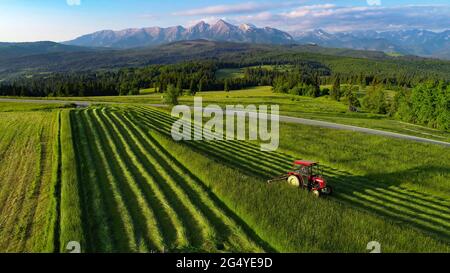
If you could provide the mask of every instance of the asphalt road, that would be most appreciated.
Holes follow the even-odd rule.
[[[294,123],[321,127],[326,128],[341,130],[345,130],[364,133],[369,134],[395,138],[409,140],[418,142],[436,144],[445,146],[450,147],[450,143],[448,142],[441,141],[402,134],[380,130],[366,128],[329,122],[293,117],[280,115],[279,118],[280,122]],[[52,104],[71,103],[75,104],[80,107],[86,107],[92,104],[122,104],[120,103],[110,102],[76,101],[47,100],[19,99],[12,99],[0,98],[0,102],[16,102],[29,103]],[[234,112],[224,112],[228,115],[241,114],[245,113],[242,111],[238,111]],[[166,107],[162,104],[146,104],[147,106],[160,107]]]

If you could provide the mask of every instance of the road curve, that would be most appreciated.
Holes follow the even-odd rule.
[[[446,142],[403,134],[380,130],[335,123],[323,121],[287,116],[280,115],[279,118],[280,122],[284,122],[307,125],[340,130],[345,130],[364,133],[374,135],[389,137],[408,140],[425,143],[437,144],[450,147],[450,143]],[[64,104],[71,103],[81,107],[86,107],[92,104],[128,104],[130,103],[110,102],[79,101],[48,100],[30,99],[16,99],[0,98],[0,102],[14,102],[31,103]],[[234,112],[225,112],[226,115],[244,114],[244,111],[236,111]],[[164,104],[146,104],[144,105],[155,107],[166,107]]]

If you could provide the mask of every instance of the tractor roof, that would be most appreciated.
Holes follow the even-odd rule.
[[[298,160],[293,163],[296,165],[309,166],[313,166],[318,164],[318,162],[312,161],[302,160]]]

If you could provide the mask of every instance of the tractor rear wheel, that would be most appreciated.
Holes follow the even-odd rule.
[[[314,197],[319,198],[320,196],[320,192],[317,190],[313,190],[312,193]]]
[[[330,186],[325,187],[323,190],[322,188],[322,193],[326,195],[332,195],[333,191],[333,188]]]
[[[289,184],[296,187],[300,187],[300,181],[298,177],[294,175],[290,175],[292,176],[289,176],[287,180],[288,184]]]

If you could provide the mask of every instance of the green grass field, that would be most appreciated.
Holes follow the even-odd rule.
[[[244,77],[244,69],[249,68],[260,68],[271,71],[275,70],[280,72],[284,71],[288,71],[292,69],[294,67],[291,65],[263,65],[259,66],[253,66],[242,68],[233,68],[219,69],[216,73],[216,78],[221,80],[225,79],[242,78]]]
[[[222,189],[222,194],[226,196],[234,193],[234,202],[242,202],[242,192],[248,192],[247,197],[262,194],[250,204],[242,204],[249,207],[246,213],[258,219],[253,214],[261,213],[266,217],[276,215],[278,220],[268,221],[268,225],[275,222],[280,233],[286,232],[286,238],[275,237],[273,242],[284,240],[288,245],[295,233],[291,228],[296,226],[300,242],[306,235],[300,231],[304,229],[314,233],[314,222],[322,224],[320,235],[327,234],[326,228],[334,229],[327,225],[328,221],[341,226],[346,219],[333,219],[337,210],[339,218],[343,218],[340,203],[347,207],[352,207],[351,213],[361,210],[368,213],[354,216],[360,225],[345,227],[341,230],[352,230],[348,236],[361,236],[363,228],[372,231],[371,222],[375,220],[370,215],[382,216],[386,220],[383,224],[398,222],[402,222],[414,229],[448,242],[449,236],[448,230],[449,224],[448,195],[450,170],[448,168],[449,156],[441,153],[441,147],[428,146],[422,144],[412,145],[398,141],[388,141],[381,137],[368,137],[362,134],[347,132],[337,132],[330,130],[298,125],[285,125],[281,127],[280,152],[270,154],[259,152],[259,146],[249,144],[224,142],[220,143],[211,142],[206,144],[199,142],[189,145],[195,150],[209,158],[215,158],[217,162],[225,163],[234,170],[240,170],[248,176],[248,188],[242,186],[242,175],[233,176],[230,172],[225,175],[227,182],[215,186]],[[315,216],[314,209],[308,210],[308,226],[301,226],[296,222],[300,216],[286,207],[286,203],[291,205],[299,213],[307,199],[296,191],[289,193],[285,192],[277,194],[272,185],[268,186],[263,183],[266,179],[281,173],[288,169],[292,161],[299,158],[304,158],[322,161],[325,165],[325,174],[335,186],[338,192],[332,202],[323,204],[330,212]],[[171,123],[170,118],[153,110],[143,108],[141,118],[150,117],[149,125],[160,132],[167,135]],[[415,251],[403,249],[397,243],[408,236],[415,237],[412,230],[397,233],[387,231],[396,229],[388,225],[375,228],[381,232],[373,236],[380,238],[384,234],[395,237],[389,247],[393,251]],[[311,241],[308,250],[313,245],[317,251],[334,251],[320,244],[347,247],[351,239],[340,238],[342,243],[330,242],[323,238],[314,245]],[[282,251],[305,251],[305,249],[290,246]],[[267,204],[263,205],[260,212],[254,206],[266,199]],[[437,212],[433,208],[436,200],[441,200]],[[428,154],[422,160],[419,154],[428,149]],[[432,215],[445,215],[434,222]],[[428,169],[420,170],[424,163],[429,165]],[[278,206],[277,200],[283,200],[283,205]],[[378,147],[378,153],[373,152],[374,147]],[[197,168],[195,173],[201,173],[201,168]],[[211,166],[207,166],[206,170],[211,170]],[[286,186],[286,191],[293,190]],[[350,251],[358,251],[354,248]],[[218,169],[222,168],[219,163]]]
[[[285,94],[273,93],[271,87],[267,86],[261,86],[242,90],[227,92],[221,91],[197,93],[197,96],[202,97],[205,105],[210,104],[216,104],[222,106],[229,104],[241,104],[245,105],[252,104],[256,105],[267,104],[267,105],[276,104],[280,106],[280,114],[297,117],[320,120],[363,127],[388,131],[415,136],[450,142],[450,133],[422,126],[406,123],[381,115],[362,112],[356,113],[350,113],[344,103],[334,101],[326,97],[313,98],[300,96],[294,96]],[[162,94],[158,93],[151,93],[151,90],[144,90],[145,95],[136,96],[106,97],[101,97],[47,98],[50,99],[59,99],[63,100],[105,102],[137,104],[162,104]],[[179,100],[181,104],[192,105],[194,96],[184,95]],[[389,96],[393,96],[393,91],[388,91]]]
[[[54,197],[57,180],[55,174],[58,167],[58,133],[59,129],[58,112],[54,105],[52,110],[49,106],[41,107],[34,104],[12,104],[0,103],[0,227],[0,252],[52,252],[54,248],[54,227],[57,216],[56,201]]]
[[[0,186],[0,252],[64,252],[68,241],[79,241],[84,252],[365,252],[366,244],[375,240],[381,243],[383,252],[450,252],[450,157],[441,146],[424,144],[356,133],[294,124],[281,124],[280,149],[275,152],[261,152],[258,143],[241,141],[206,141],[174,142],[169,134],[174,119],[164,110],[138,105],[95,106],[77,109],[67,109],[57,105],[42,107],[30,104],[0,103],[0,176],[5,178]],[[288,170],[293,159],[319,160],[323,165],[325,176],[335,189],[334,197],[319,199],[283,183],[267,184],[265,180]],[[238,99],[239,92],[232,92],[228,99]],[[268,95],[266,91],[259,89],[258,97]],[[221,94],[210,94],[212,100]]]

